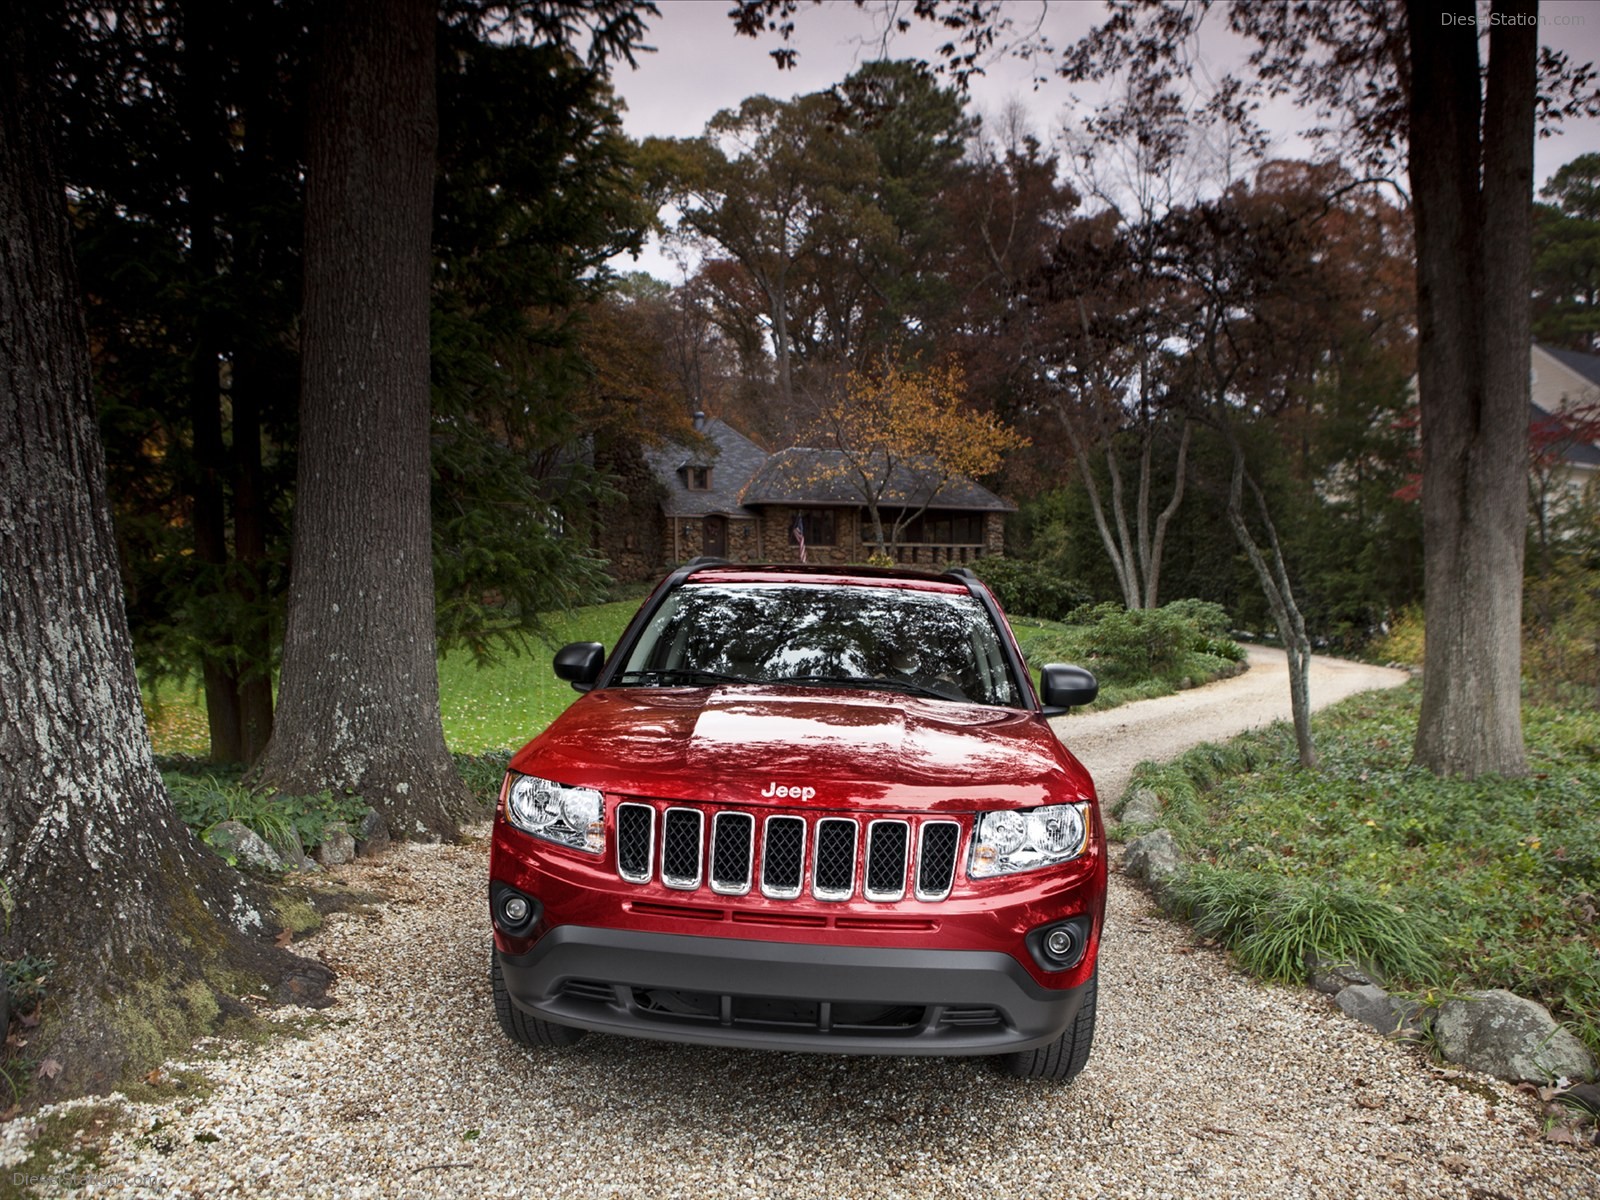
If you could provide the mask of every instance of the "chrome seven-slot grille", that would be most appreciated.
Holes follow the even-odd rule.
[[[668,888],[692,892],[706,885],[719,896],[741,896],[756,891],[770,899],[793,900],[808,890],[819,901],[846,901],[859,894],[869,901],[887,903],[903,899],[909,891],[920,901],[943,901],[951,891],[962,830],[956,821],[942,818],[858,818],[833,815],[810,817],[784,813],[762,815],[731,809],[711,812],[680,804],[624,801],[616,809],[618,874],[628,883],[645,884],[657,878]]]

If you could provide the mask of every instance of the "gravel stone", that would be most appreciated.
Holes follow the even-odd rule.
[[[1004,1076],[982,1060],[825,1056],[712,1049],[592,1035],[570,1050],[523,1050],[500,1035],[491,1008],[485,899],[487,827],[477,826],[460,845],[399,844],[386,856],[329,868],[327,876],[390,898],[379,906],[332,914],[318,933],[295,947],[337,970],[333,1005],[317,1013],[272,1009],[270,1016],[302,1031],[260,1047],[212,1041],[169,1069],[201,1072],[214,1090],[152,1104],[123,1102],[129,1116],[75,1195],[137,1198],[438,1198],[516,1196],[562,1198],[922,1200],[927,1197],[1310,1198],[1475,1197],[1593,1200],[1600,1192],[1600,1154],[1541,1143],[1536,1110],[1506,1084],[1457,1071],[1448,1077],[1415,1051],[1365,1034],[1314,992],[1256,984],[1156,911],[1144,890],[1113,874],[1102,955],[1098,1036],[1087,1069],[1068,1089]],[[1122,789],[1118,764],[1175,751],[1179,741],[1230,736],[1222,712],[1257,725],[1288,708],[1280,655],[1277,682],[1260,687],[1271,660],[1252,649],[1253,669],[1241,678],[1177,698],[1174,713],[1145,723],[1138,705],[1057,722],[1109,801]],[[0,1125],[0,1168],[15,1165],[36,1117]],[[1350,664],[1334,665],[1351,692],[1386,681]],[[1260,704],[1232,706],[1233,688],[1261,688]],[[1319,702],[1333,698],[1320,668],[1312,683]]]

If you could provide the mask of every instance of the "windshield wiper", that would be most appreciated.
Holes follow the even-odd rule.
[[[705,681],[738,684],[748,684],[756,682],[745,677],[691,668],[654,668],[623,671],[619,676],[617,682],[633,680],[653,679],[664,683],[668,682]]]
[[[798,675],[778,678],[770,681],[775,684],[791,684],[847,687],[874,690],[893,690],[940,700],[952,700],[950,695],[906,679],[819,675]]]

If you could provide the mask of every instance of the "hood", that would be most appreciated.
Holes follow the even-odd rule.
[[[863,806],[959,811],[999,804],[1028,806],[1094,796],[1090,779],[1042,718],[1030,712],[934,701],[899,694],[802,687],[737,686],[716,688],[620,688],[588,692],[512,760],[514,770],[615,793],[748,806],[859,808]]]

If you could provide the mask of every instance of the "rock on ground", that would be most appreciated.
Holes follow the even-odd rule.
[[[1433,1027],[1443,1055],[1469,1068],[1513,1082],[1546,1083],[1559,1078],[1584,1081],[1594,1078],[1596,1062],[1577,1038],[1559,1026],[1543,1006],[1502,989],[1469,993],[1442,1003]]]

